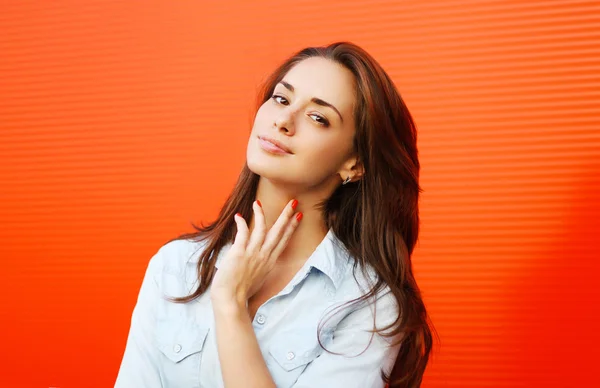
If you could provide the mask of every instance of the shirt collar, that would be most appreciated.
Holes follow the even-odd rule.
[[[302,270],[313,268],[317,269],[330,278],[337,291],[342,282],[348,265],[350,264],[349,255],[343,244],[335,235],[331,228],[329,231],[304,264]],[[228,242],[218,254],[215,266],[218,270],[221,261],[231,246],[232,242]]]
[[[332,229],[329,229],[328,233],[309,258],[305,264],[307,266],[314,267],[329,277],[337,290],[340,286],[343,280],[349,262],[349,255],[343,243],[335,235]]]

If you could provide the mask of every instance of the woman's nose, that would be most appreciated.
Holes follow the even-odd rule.
[[[293,135],[295,132],[295,127],[294,123],[293,112],[289,111],[284,113],[277,117],[274,124],[277,130],[278,130],[289,136]]]

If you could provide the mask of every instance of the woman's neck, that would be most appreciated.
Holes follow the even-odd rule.
[[[267,229],[270,229],[290,200],[295,199],[299,201],[296,211],[303,213],[303,218],[291,238],[286,248],[278,260],[279,264],[294,263],[307,259],[321,242],[328,232],[321,209],[316,208],[318,204],[327,198],[327,194],[318,191],[304,192],[275,184],[267,179],[261,177],[258,185],[256,198],[261,202],[265,218]],[[254,225],[254,218],[249,222],[249,227],[252,232]]]

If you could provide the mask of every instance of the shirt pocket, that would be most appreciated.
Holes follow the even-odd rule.
[[[209,329],[208,325],[202,325],[191,321],[159,320],[157,323],[156,335],[157,345],[163,356],[161,366],[161,375],[164,387],[200,387],[200,367],[202,352]]]
[[[289,387],[293,385],[305,369],[309,363],[316,359],[324,350],[319,343],[314,329],[309,330],[299,330],[292,333],[289,332],[281,333],[274,337],[272,343],[269,348],[269,359],[267,363],[272,376],[278,388]],[[320,339],[324,347],[329,341],[326,339],[330,336],[327,332],[325,337]]]

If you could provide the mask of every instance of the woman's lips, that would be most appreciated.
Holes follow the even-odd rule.
[[[281,146],[277,145],[275,140],[270,139],[265,137],[260,137],[258,138],[260,147],[264,150],[270,153],[281,155],[286,154],[292,154]]]

